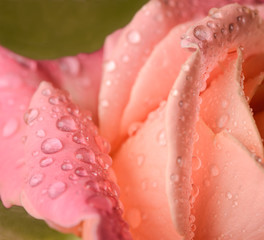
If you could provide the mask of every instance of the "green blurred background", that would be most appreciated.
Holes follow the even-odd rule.
[[[106,36],[115,30],[126,25],[135,13],[148,0],[0,0],[0,44],[22,55],[36,59],[49,59],[69,55],[74,55],[80,52],[91,52],[99,49],[102,45]],[[27,214],[22,208],[16,207],[7,210],[0,204],[0,240],[76,240],[77,238],[71,235],[64,235],[55,231],[50,229],[44,222],[34,219]]]
[[[135,13],[147,0],[0,0],[0,44],[5,46],[24,56],[40,59],[48,59],[68,55],[74,55],[80,52],[90,52],[95,50],[102,46],[105,37],[116,29],[124,26],[132,17]]]

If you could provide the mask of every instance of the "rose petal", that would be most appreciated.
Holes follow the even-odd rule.
[[[227,130],[251,151],[263,158],[263,145],[251,111],[241,86],[242,62],[242,53],[238,49],[238,54],[229,54],[223,63],[218,63],[220,64],[219,68],[223,69],[219,75],[211,81],[209,86],[202,95],[202,101],[200,115],[207,125],[216,133]]]
[[[90,54],[81,53],[76,56],[66,57],[56,60],[43,61],[39,61],[39,64],[43,71],[50,76],[50,77],[57,86],[70,92],[74,102],[78,104],[82,109],[88,109],[93,113],[93,117],[96,122],[97,118],[98,96],[101,82],[102,60],[103,51],[102,49],[98,51]]]
[[[158,43],[146,62],[139,72],[131,92],[129,101],[124,111],[122,121],[122,129],[123,135],[127,134],[127,131],[132,123],[138,121],[143,121],[146,117],[148,113],[158,107],[159,103],[163,100],[167,99],[168,94],[183,64],[191,53],[180,47],[180,38],[185,31],[194,23],[192,22],[184,24],[174,27],[166,37],[159,43]],[[188,71],[188,67],[184,66],[182,68],[186,67],[185,70]]]
[[[36,62],[17,55],[4,48],[0,47],[0,112],[1,116],[0,121],[0,150],[1,154],[0,163],[0,190],[1,200],[6,207],[10,207],[13,203],[19,205],[20,201],[19,196],[22,187],[24,163],[24,154],[25,126],[23,118],[24,112],[28,106],[30,99],[34,92],[39,80],[43,78],[38,71]]]
[[[258,113],[254,115],[254,118],[256,122],[259,132],[263,140],[264,138],[264,111],[260,112],[258,112]]]
[[[263,102],[264,90],[264,84],[262,83],[258,88],[255,93],[251,100],[250,104],[253,109],[254,113],[259,112],[264,110]]]
[[[149,239],[158,240],[162,239],[171,240],[182,239],[175,230],[169,214],[169,208],[165,188],[165,170],[167,162],[167,147],[165,131],[165,107],[166,103],[163,103],[161,107],[149,114],[148,118],[144,124],[132,136],[123,144],[121,148],[114,157],[114,167],[121,191],[121,199],[125,208],[124,217],[131,227],[131,231],[134,239]]]
[[[200,137],[198,142],[195,145],[194,155],[201,160],[201,168],[197,171],[193,171],[193,181],[195,184],[196,198],[192,212],[196,219],[194,223],[196,226],[195,239],[262,239],[264,235],[263,221],[263,217],[264,210],[263,205],[264,195],[262,188],[264,182],[263,167],[251,152],[246,149],[239,141],[226,132],[222,132],[216,135],[201,121],[197,125],[197,130]]]
[[[89,237],[84,229],[84,236],[88,239],[92,236],[97,239],[131,239],[128,230],[127,226],[121,217],[122,211],[120,208],[118,197],[119,189],[113,181],[108,169],[111,164],[111,158],[107,155],[110,149],[108,144],[98,135],[98,130],[91,120],[91,116],[80,112],[76,106],[72,104],[65,93],[59,90],[53,88],[50,84],[43,82],[36,92],[31,101],[29,115],[26,119],[31,119],[28,123],[27,131],[28,135],[25,147],[25,154],[27,170],[27,175],[25,182],[24,190],[21,195],[21,200],[22,204],[29,213],[35,217],[46,220],[51,226],[60,228],[72,228],[79,225],[83,221],[87,221],[84,225],[93,230]],[[30,116],[33,111],[38,117],[36,118]]]
[[[245,95],[249,103],[256,92],[258,88],[262,83],[264,79],[264,73],[260,73],[259,75],[253,78],[251,78],[247,80],[246,81],[244,85],[244,89]]]

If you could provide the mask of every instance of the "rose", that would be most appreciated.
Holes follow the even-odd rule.
[[[107,142],[101,138],[86,109],[92,110],[96,122],[97,98],[100,86],[99,119],[99,130],[112,144],[113,167],[121,190],[121,199],[124,205],[124,218],[129,224],[134,239],[181,239],[181,235],[188,239],[263,239],[262,203],[263,195],[261,191],[263,180],[262,164],[263,146],[261,141],[263,116],[261,104],[263,100],[263,76],[261,72],[263,23],[256,11],[236,4],[210,10],[208,18],[200,16],[211,7],[224,5],[220,3],[199,3],[200,10],[195,3],[171,1],[152,1],[140,10],[128,26],[108,37],[103,51],[89,55],[83,54],[54,61],[34,61],[20,57],[2,48],[0,61],[1,87],[1,124],[2,132],[0,149],[3,154],[1,161],[0,190],[2,202],[7,206],[14,204],[22,205],[33,216],[47,221],[54,228],[82,235],[84,239],[96,238],[103,239],[131,239],[123,221],[114,174],[109,169],[111,161],[107,154],[110,150]],[[42,79],[53,82],[57,87],[69,90],[73,99],[83,107],[81,111],[70,101],[67,95],[46,82],[39,84]],[[104,64],[102,83],[100,65],[103,57]],[[196,17],[195,21],[180,24]],[[262,6],[258,6],[259,11],[262,15]],[[25,124],[21,121],[24,112]],[[82,226],[81,233],[76,226]]]

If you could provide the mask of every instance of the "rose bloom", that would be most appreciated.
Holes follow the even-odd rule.
[[[252,0],[225,5],[233,1],[197,1],[151,0],[140,10],[126,27],[108,36],[102,49],[92,54],[80,54],[74,57],[65,57],[57,60],[35,61],[17,55],[2,47],[0,53],[0,153],[0,188],[1,200],[5,206],[18,205],[24,207],[27,212],[36,218],[45,220],[51,227],[63,232],[76,234],[86,240],[174,240],[183,239],[190,240],[237,239],[264,240],[264,182],[263,159],[264,113],[264,40],[263,6]]]

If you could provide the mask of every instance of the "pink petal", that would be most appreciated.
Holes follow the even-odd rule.
[[[253,109],[254,112],[259,112],[264,110],[263,102],[264,90],[264,84],[262,83],[258,88],[255,93],[251,100],[250,104]]]
[[[216,133],[226,130],[228,131],[251,151],[263,158],[263,145],[251,111],[241,86],[242,62],[243,61],[241,52],[238,50],[238,57],[236,53],[228,55],[224,62],[219,63],[219,68],[223,69],[216,78],[212,79],[209,86],[202,95],[202,102],[200,115],[207,125]]]
[[[219,238],[224,239],[263,239],[264,235],[264,221],[263,217],[264,211],[263,203],[264,199],[264,194],[262,190],[264,182],[263,167],[259,162],[260,159],[245,148],[240,142],[225,131],[215,135],[201,120],[197,126],[197,130],[200,137],[195,146],[194,156],[201,160],[201,167],[193,172],[193,179],[196,199],[193,206],[192,212],[196,219],[193,228],[196,228],[195,235],[195,239],[215,239]]]
[[[123,135],[126,135],[130,125],[134,122],[144,120],[149,112],[157,108],[161,101],[167,99],[168,94],[183,64],[190,55],[190,52],[180,47],[180,38],[185,31],[190,27],[193,22],[175,26],[165,38],[159,43],[158,43],[146,62],[139,72],[131,92],[129,101],[124,111],[122,121],[122,127]]]
[[[66,57],[56,60],[43,61],[39,61],[39,65],[46,74],[49,74],[51,79],[55,82],[57,86],[70,92],[74,102],[78,104],[82,109],[89,109],[93,114],[94,120],[97,121],[97,117],[98,97],[101,80],[102,65],[102,61],[103,49],[98,51],[90,54],[81,53],[76,56]]]
[[[9,207],[14,204],[19,205],[20,201],[19,196],[22,186],[24,163],[24,146],[25,134],[24,111],[28,106],[30,99],[34,92],[36,87],[39,83],[39,79],[44,78],[38,72],[37,66],[36,62],[17,55],[4,48],[0,47],[0,112],[1,116],[0,121],[0,150],[1,154],[0,161],[0,191],[1,199],[5,206]]]
[[[85,227],[93,230],[89,233],[85,229],[83,234],[86,239],[130,239],[127,226],[121,217],[122,211],[120,207],[118,198],[119,194],[119,190],[114,182],[109,170],[112,161],[108,154],[110,148],[107,142],[99,136],[97,128],[91,120],[91,115],[83,114],[68,98],[67,94],[59,90],[55,89],[48,82],[43,82],[38,89],[32,99],[26,118],[28,135],[25,147],[25,155],[27,170],[27,175],[25,182],[24,190],[21,195],[21,200],[22,204],[29,213],[35,217],[46,220],[51,226],[65,229],[80,225],[84,222]]]
[[[124,215],[125,220],[129,223],[134,239],[144,239],[161,240],[159,239],[174,240],[181,239],[175,230],[172,221],[171,221],[165,188],[165,171],[167,163],[167,147],[165,131],[165,107],[166,103],[163,103],[161,107],[149,114],[148,118],[142,126],[138,126],[138,130],[123,144],[121,148],[114,157],[114,168],[121,191],[121,199],[124,205],[125,210]]]

